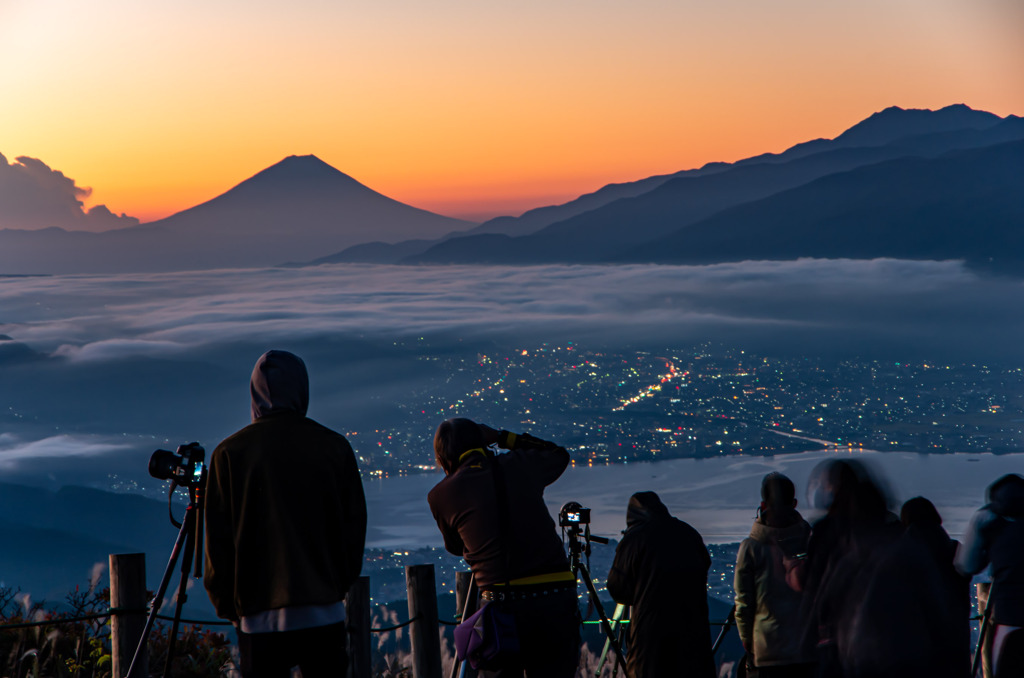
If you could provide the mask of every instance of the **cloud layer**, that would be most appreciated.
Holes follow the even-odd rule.
[[[331,266],[303,269],[273,269],[141,275],[40,277],[0,281],[1,331],[36,350],[75,361],[113,360],[133,356],[174,356],[247,340],[258,344],[342,336],[451,336],[533,342],[572,340],[597,344],[691,343],[708,340],[728,342],[756,350],[785,349],[868,354],[880,351],[935,353],[971,359],[988,356],[1017,356],[1024,329],[1024,284],[1019,280],[979,277],[955,262],[801,260],[794,262],[753,262],[707,266],[620,266],[462,267]]]
[[[103,204],[85,210],[83,200],[90,195],[92,189],[79,187],[74,180],[51,168],[41,160],[24,156],[16,158],[14,163],[9,164],[6,158],[0,153],[0,228],[33,230],[52,227],[74,230],[100,231],[139,224],[139,220],[125,215],[116,216]]]

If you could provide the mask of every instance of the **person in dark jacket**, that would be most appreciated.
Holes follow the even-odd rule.
[[[655,492],[641,492],[632,495],[627,508],[627,528],[617,548],[607,583],[608,592],[616,602],[632,606],[627,667],[630,678],[712,678],[715,674],[710,634],[707,595],[707,574],[712,560],[699,533],[686,523],[673,517]]]
[[[987,503],[973,517],[957,554],[956,568],[965,575],[976,574],[991,566],[991,585],[987,612],[994,627],[992,654],[996,678],[1024,675],[1024,478],[1016,474],[1009,474],[1000,478],[987,489]]]
[[[361,571],[366,525],[366,503],[354,454],[346,438],[306,417],[308,402],[308,377],[304,363],[295,354],[274,350],[259,357],[251,377],[252,423],[220,443],[211,455],[206,492],[206,554],[204,583],[218,616],[233,621],[238,631],[241,671],[244,678],[287,676],[298,665],[306,678],[340,675],[346,666],[345,595]]]
[[[570,462],[568,451],[558,445],[528,435],[499,431],[464,418],[442,421],[434,437],[435,459],[446,476],[428,493],[428,503],[449,552],[464,557],[485,600],[499,600],[513,612],[520,644],[520,658],[498,670],[480,674],[493,677],[574,678],[579,662],[579,614],[575,580],[556,527],[543,499],[544,489],[560,477]],[[509,451],[504,454],[494,454],[492,445]]]
[[[742,541],[738,550],[734,580],[736,625],[740,638],[747,653],[748,675],[760,678],[811,676],[813,656],[804,651],[802,644],[803,621],[800,615],[801,594],[787,583],[787,576],[805,555],[811,528],[796,510],[795,486],[790,479],[781,473],[773,472],[764,477],[761,487],[761,503],[749,537]]]

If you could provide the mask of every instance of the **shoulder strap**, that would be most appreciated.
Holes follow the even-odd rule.
[[[505,573],[506,585],[510,585],[510,550],[509,545],[511,530],[507,491],[503,473],[497,456],[491,456],[490,461],[498,510],[501,548],[505,561]]]

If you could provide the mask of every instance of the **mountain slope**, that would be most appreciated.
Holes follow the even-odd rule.
[[[597,262],[612,259],[620,252],[631,250],[640,242],[654,240],[736,205],[765,198],[777,192],[791,189],[824,176],[887,160],[910,156],[933,157],[952,149],[976,147],[1011,139],[1024,139],[1024,119],[1012,118],[989,125],[991,113],[977,119],[967,108],[977,126],[951,131],[942,128],[954,124],[942,113],[935,124],[921,125],[930,133],[896,138],[881,146],[843,147],[812,142],[811,147],[822,150],[808,154],[796,153],[796,159],[785,161],[739,163],[713,175],[676,178],[641,196],[616,201],[603,207],[549,226],[531,235],[506,240],[501,248],[496,248],[494,239],[468,235],[451,238],[405,261],[409,263],[461,263],[512,260],[532,262]],[[883,116],[886,125],[876,122],[868,129],[871,139],[888,138],[905,126],[893,126],[893,114]]]
[[[614,258],[615,262],[706,263],[752,259],[843,258],[962,259],[976,267],[1019,275],[1024,274],[1024,140],[973,150],[952,152],[935,159],[903,158],[828,176],[797,188],[758,201],[735,207]]]

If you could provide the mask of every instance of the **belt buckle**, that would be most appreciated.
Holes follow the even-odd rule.
[[[485,601],[494,602],[503,602],[507,600],[511,600],[513,595],[511,591],[507,592],[501,591],[490,590],[481,592],[481,596]]]

